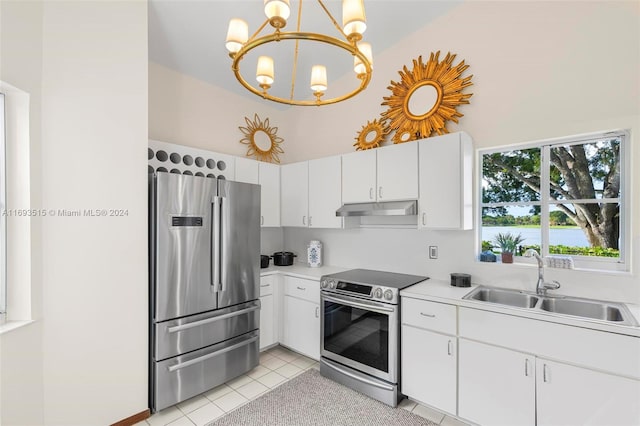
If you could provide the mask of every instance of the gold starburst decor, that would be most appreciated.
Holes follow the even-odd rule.
[[[271,127],[267,118],[262,122],[257,114],[255,114],[253,122],[246,116],[245,120],[247,127],[240,126],[239,129],[245,135],[239,142],[248,146],[246,157],[255,156],[257,160],[262,161],[280,163],[279,154],[284,153],[283,149],[279,146],[284,140],[276,134],[278,129],[277,127]]]
[[[368,121],[366,125],[364,125],[356,137],[356,143],[353,145],[356,146],[356,150],[364,150],[379,147],[385,135],[389,132],[389,128],[386,125],[386,120],[382,119],[382,120],[375,119],[372,121]]]
[[[393,139],[395,143],[431,136],[434,132],[441,135],[449,132],[446,127],[447,121],[451,120],[458,124],[458,118],[464,116],[455,109],[462,104],[468,104],[472,93],[462,93],[465,88],[472,85],[471,81],[472,75],[462,78],[462,74],[469,66],[465,64],[464,60],[457,65],[452,65],[456,55],[449,52],[441,62],[439,59],[440,51],[431,54],[428,63],[424,63],[421,56],[413,60],[413,67],[410,72],[405,65],[399,73],[402,81],[398,82],[392,81],[388,89],[392,92],[391,96],[383,97],[382,105],[389,108],[382,113],[382,117],[388,119],[390,129],[395,130],[398,137]],[[414,136],[414,138],[401,137],[407,132]]]

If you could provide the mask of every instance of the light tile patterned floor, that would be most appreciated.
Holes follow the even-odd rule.
[[[317,362],[280,346],[277,346],[260,354],[260,365],[248,373],[209,391],[155,414],[137,425],[148,426],[202,426],[245,404],[287,381],[310,368],[319,368]],[[412,412],[444,426],[465,426],[462,422],[430,408],[405,399],[398,407]]]

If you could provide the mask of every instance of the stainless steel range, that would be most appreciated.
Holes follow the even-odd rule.
[[[363,269],[356,269],[321,277],[321,352],[320,371],[322,375],[368,395],[395,408],[401,396],[399,392],[400,362],[400,318],[399,291],[429,278],[426,277]]]

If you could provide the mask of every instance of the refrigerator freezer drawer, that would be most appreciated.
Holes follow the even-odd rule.
[[[259,316],[260,303],[258,299],[250,302],[237,305],[227,308],[155,324],[155,331],[154,335],[155,347],[154,361],[159,361],[214,344],[241,335],[259,328]]]
[[[259,362],[259,337],[258,332],[252,332],[227,341],[180,356],[163,361],[154,363],[154,381],[152,409],[158,411],[185,400],[224,383],[256,367]]]

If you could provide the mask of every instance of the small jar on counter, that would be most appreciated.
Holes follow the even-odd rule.
[[[320,267],[322,264],[322,243],[317,240],[311,240],[307,245],[307,262],[309,267]]]

